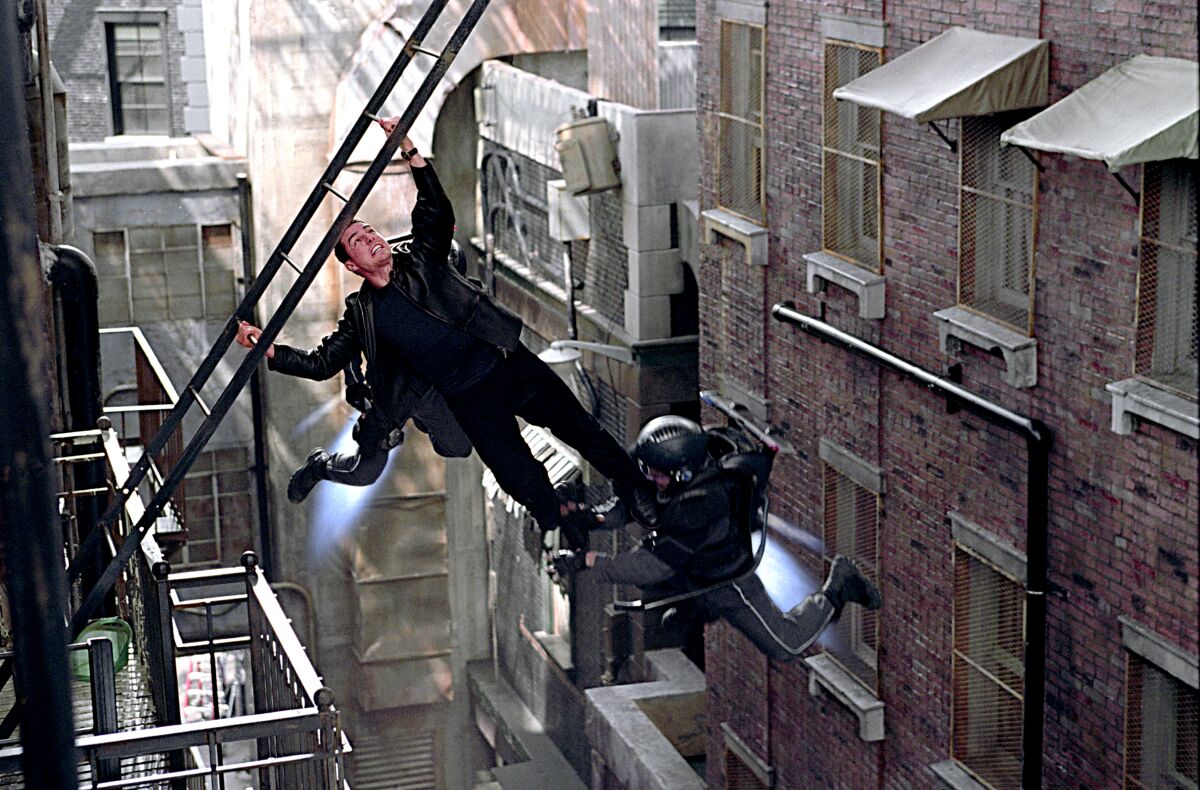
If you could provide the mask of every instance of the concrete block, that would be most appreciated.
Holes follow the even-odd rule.
[[[695,110],[681,109],[666,111],[642,112],[634,117],[636,133],[635,157],[632,173],[628,172],[630,166],[622,159],[626,172],[622,175],[627,189],[634,182],[636,198],[630,201],[638,205],[664,204],[697,198],[699,177],[700,146]]]
[[[710,209],[702,213],[703,233],[704,242],[708,244],[716,244],[718,234],[734,240],[744,245],[746,264],[766,266],[768,262],[768,236],[767,229],[722,209]]]
[[[191,82],[186,85],[187,91],[187,101],[189,106],[200,108],[207,108],[209,105],[209,98],[207,82]]]
[[[626,291],[624,295],[625,321],[625,329],[634,340],[646,340],[666,338],[670,336],[670,303],[669,296],[661,296],[641,297],[631,291]]]
[[[185,131],[190,134],[201,133],[206,133],[211,131],[211,127],[210,112],[208,106],[202,106],[198,107],[185,107],[184,112],[184,117]]]
[[[1128,435],[1134,431],[1136,417],[1161,425],[1192,439],[1200,438],[1200,410],[1196,402],[1159,388],[1136,377],[1106,384],[1106,390],[1112,395],[1112,431],[1120,435]]]
[[[203,31],[189,31],[184,34],[184,55],[194,57],[204,57],[205,53]]]
[[[639,205],[622,202],[623,220],[623,242],[630,251],[663,250],[671,249],[671,204]]]
[[[684,285],[684,270],[677,250],[637,252],[631,250],[628,255],[628,290],[639,297],[649,297],[669,295],[682,292]]]
[[[806,263],[806,284],[808,293],[814,294],[824,289],[826,283],[833,283],[855,294],[859,301],[859,316],[868,319],[883,319],[885,315],[885,297],[886,281],[884,276],[843,260],[825,252],[815,252],[804,255]]]
[[[203,57],[197,57],[185,56],[180,58],[181,78],[186,82],[194,82],[205,81],[207,78],[205,60]]]
[[[958,355],[963,342],[976,346],[990,352],[998,351],[1005,361],[1005,371],[1002,378],[1005,383],[1017,388],[1034,387],[1037,383],[1037,340],[1001,325],[985,317],[959,307],[952,307],[933,313],[938,326],[940,350],[947,355]]]
[[[176,14],[177,26],[183,32],[195,32],[203,30],[203,11],[201,6],[182,5],[177,7]]]

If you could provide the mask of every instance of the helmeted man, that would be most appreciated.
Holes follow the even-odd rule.
[[[341,235],[335,253],[347,270],[364,278],[364,287],[347,299],[347,308],[335,331],[310,352],[276,344],[266,353],[270,369],[313,379],[328,379],[359,353],[366,358],[368,382],[376,398],[375,405],[394,425],[401,426],[433,390],[444,403],[502,488],[528,509],[543,531],[562,526],[574,531],[563,519],[566,509],[553,489],[544,466],[533,457],[521,437],[517,417],[548,429],[574,448],[628,500],[644,482],[626,451],[585,411],[568,387],[550,368],[519,341],[522,320],[499,304],[479,285],[446,264],[454,228],[454,211],[432,168],[406,136],[399,154],[409,163],[418,195],[412,214],[412,241],[408,252],[393,250],[371,226],[357,219]],[[256,340],[257,328],[243,325],[237,339],[247,347]],[[381,125],[390,136],[399,119],[383,119]],[[574,546],[587,538],[582,534],[567,534]]]
[[[749,564],[749,547],[742,538],[732,505],[740,480],[708,459],[708,436],[695,422],[679,416],[665,416],[649,421],[640,432],[632,454],[657,490],[654,530],[637,550],[612,556],[597,552],[558,552],[552,563],[560,577],[583,571],[594,574],[602,582],[634,585],[662,596],[703,588],[734,577]],[[761,652],[776,660],[789,661],[801,655],[848,604],[857,604],[874,611],[883,603],[878,590],[846,556],[838,555],[823,587],[784,614],[771,600],[758,577],[753,574],[706,592],[665,615],[664,619],[699,627],[721,617],[747,636]],[[622,526],[626,520],[619,506],[604,515],[604,527]]]

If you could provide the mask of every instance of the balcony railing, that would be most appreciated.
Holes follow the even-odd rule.
[[[133,629],[127,666],[115,673],[107,641],[71,648],[91,651],[90,682],[75,681],[80,788],[217,788],[236,778],[239,786],[280,789],[348,790],[343,759],[350,752],[330,690],[323,685],[251,551],[243,555],[241,567],[172,574],[151,531],[127,565],[116,587],[115,610]],[[129,464],[115,430],[106,429],[53,436],[65,472],[72,462],[106,461],[108,491],[122,486],[129,475]],[[235,684],[248,690],[244,704],[221,704],[221,693],[231,686],[217,671],[221,659],[235,653],[244,672]],[[141,496],[132,496],[107,539],[110,557],[145,510]],[[21,746],[15,741],[0,742],[0,786],[20,786]],[[207,693],[195,706],[186,684],[204,671],[180,674],[180,666],[207,659]],[[66,496],[67,483],[60,495],[65,525],[71,521],[71,505],[83,497]],[[92,710],[79,713],[80,699],[88,700]]]
[[[101,328],[102,371],[122,371],[119,376],[133,375],[134,382],[122,381],[106,385],[103,411],[117,431],[127,452],[139,452],[146,441],[157,434],[179,397],[163,366],[140,328],[136,327]],[[180,481],[175,493],[156,526],[160,542],[181,542],[186,540],[186,508],[185,481]],[[145,486],[150,489],[147,501],[181,456],[184,445],[182,423],[173,433],[164,448],[153,462]]]

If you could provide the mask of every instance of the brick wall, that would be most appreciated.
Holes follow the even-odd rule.
[[[51,57],[68,91],[68,132],[70,141],[98,141],[114,133],[110,104],[104,24],[96,12],[98,8],[130,10],[153,8],[166,10],[164,29],[167,75],[171,104],[171,135],[178,136],[185,134],[184,111],[187,101],[187,89],[181,69],[181,58],[185,52],[185,38],[177,21],[178,5],[171,3],[162,4],[137,0],[81,0],[68,3],[47,3]]]
[[[1002,360],[968,349],[954,360],[940,353],[932,313],[955,304],[957,255],[957,158],[929,128],[886,114],[883,120],[883,207],[887,316],[882,322],[858,319],[856,297],[832,285],[815,297],[805,293],[803,254],[820,249],[821,13],[879,19],[878,4],[825,2],[816,8],[771,3],[767,16],[766,119],[770,266],[762,273],[739,263],[738,249],[702,246],[700,379],[707,385],[723,373],[759,386],[799,452],[777,464],[773,509],[810,532],[820,534],[821,500],[818,438],[827,438],[884,470],[886,489],[880,539],[884,608],[881,614],[880,695],[886,705],[886,740],[874,745],[858,740],[855,716],[828,697],[811,698],[803,665],[768,665],[740,635],[722,623],[708,629],[709,786],[722,787],[720,722],[725,721],[777,771],[776,787],[936,787],[927,765],[949,758],[952,536],[944,514],[955,510],[1020,550],[1025,550],[1026,451],[1021,439],[966,413],[951,414],[925,389],[790,326],[761,317],[776,302],[791,300],[807,313],[935,372],[961,360],[966,387],[1014,411],[1042,419],[1054,433],[1051,478],[1045,773],[1046,787],[1119,788],[1124,748],[1125,660],[1117,617],[1126,614],[1194,655],[1197,648],[1197,442],[1145,422],[1129,437],[1112,433],[1106,383],[1128,377],[1132,371],[1137,265],[1138,208],[1100,163],[1044,155],[1040,185],[1035,329],[1039,359],[1038,386],[1020,391],[1001,383]],[[1055,101],[1138,52],[1196,59],[1196,9],[1191,4],[1046,2],[1040,8],[1031,2],[951,3],[911,0],[887,4],[887,62],[953,25],[1052,40],[1051,101]],[[716,2],[700,4],[698,98],[703,139],[701,209],[715,207]],[[814,555],[797,551],[800,561],[819,573]],[[1136,186],[1138,167],[1122,174]]]

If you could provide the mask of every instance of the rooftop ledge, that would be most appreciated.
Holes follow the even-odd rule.
[[[1015,388],[1028,388],[1037,385],[1037,340],[1000,324],[983,316],[960,307],[953,307],[934,312],[934,318],[938,325],[940,351],[953,357],[961,353],[961,344],[966,343],[991,352],[999,352],[1003,357],[1006,368],[1001,378],[1005,383]]]
[[[803,255],[806,265],[806,283],[808,293],[813,294],[823,291],[826,283],[832,283],[852,292],[858,297],[860,317],[866,319],[883,319],[885,315],[885,289],[886,281],[883,275],[852,263],[825,252],[814,252]]]
[[[1200,408],[1196,402],[1158,387],[1151,382],[1138,378],[1130,378],[1107,384],[1106,389],[1112,396],[1112,431],[1120,435],[1130,435],[1134,430],[1136,417],[1156,423],[1193,439],[1200,439]]]
[[[866,742],[882,741],[885,735],[884,718],[885,704],[827,654],[820,654],[803,659],[809,670],[809,692],[812,697],[820,696],[823,689],[828,692],[840,703],[851,711],[859,719],[859,737]]]

